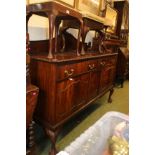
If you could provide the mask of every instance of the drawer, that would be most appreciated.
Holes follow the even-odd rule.
[[[61,80],[66,78],[71,77],[78,74],[79,73],[78,68],[76,63],[72,64],[68,64],[62,65],[57,65],[56,78],[57,80]]]
[[[56,78],[57,80],[61,80],[71,77],[79,75],[90,71],[94,70],[98,68],[98,61],[96,60],[90,60],[88,61],[84,61],[76,63],[70,64],[69,63],[67,64],[57,65]]]
[[[104,67],[112,66],[116,64],[117,57],[105,57],[98,60],[99,67],[100,69]]]
[[[85,62],[72,63],[71,65],[70,63],[63,65],[57,65],[57,75],[56,79],[59,80],[61,80],[71,77],[81,74],[88,71],[87,64],[87,62],[83,61]]]

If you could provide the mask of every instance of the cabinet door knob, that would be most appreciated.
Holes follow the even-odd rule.
[[[74,69],[69,70],[71,71],[65,70],[64,73],[68,76],[69,76],[73,75],[74,71]]]
[[[95,68],[95,65],[94,64],[90,65],[89,63],[88,68],[89,66],[89,70],[91,70]]]
[[[100,62],[100,64],[103,68],[105,66],[105,62]]]

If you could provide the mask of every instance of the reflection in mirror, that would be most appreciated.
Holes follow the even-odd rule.
[[[88,52],[99,52],[99,45],[101,40],[100,35],[94,30],[92,30],[88,32],[85,40],[85,48],[87,49],[84,49]]]

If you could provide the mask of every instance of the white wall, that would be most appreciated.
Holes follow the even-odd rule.
[[[28,26],[28,30],[30,38],[30,40],[44,40],[49,38],[49,33],[48,35],[49,30],[48,27],[49,27],[48,25],[49,23],[47,18],[38,16],[39,15],[34,15],[29,19]]]

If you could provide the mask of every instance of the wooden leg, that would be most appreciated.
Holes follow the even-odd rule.
[[[99,47],[98,45],[99,49],[99,53],[103,53],[103,52],[105,49],[106,48],[104,42],[104,34],[99,30],[97,30],[95,31],[99,33],[99,38],[100,36],[99,41]]]
[[[111,97],[114,91],[113,87],[111,90],[110,88],[109,98],[108,99],[108,103],[112,103],[112,98]]]
[[[60,128],[56,129],[58,130],[53,131],[47,128],[45,128],[46,133],[50,139],[50,140],[52,144],[51,149],[49,153],[49,155],[56,155],[57,152],[56,145],[57,138],[60,130]]]
[[[86,36],[89,31],[89,28],[88,27],[84,25],[83,28],[82,40],[82,44],[81,55],[85,55],[84,45]]]
[[[26,32],[28,32],[28,22],[30,18],[32,15],[32,13],[28,13],[26,16]]]
[[[77,47],[76,50],[77,56],[80,56],[79,49],[80,42],[81,34],[81,29],[82,31],[81,27],[80,27],[78,35],[77,43]]]
[[[54,14],[50,13],[48,14],[49,22],[49,49],[48,58],[53,58],[53,34],[55,23],[56,16]]]
[[[61,22],[61,20],[57,20],[56,22],[55,20],[55,48],[54,52],[57,53],[58,51],[58,36],[59,30],[59,26]]]

